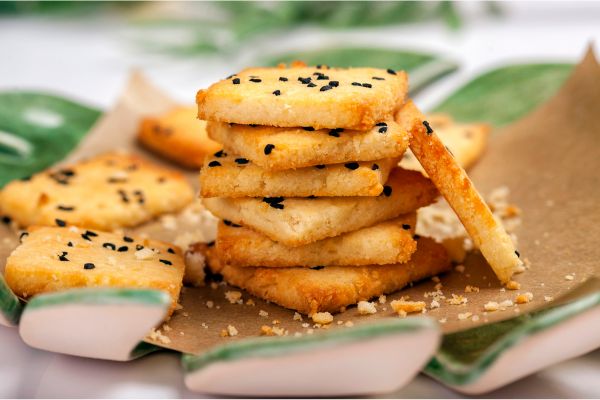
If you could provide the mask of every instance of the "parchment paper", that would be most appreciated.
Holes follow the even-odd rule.
[[[452,272],[440,277],[444,295],[449,299],[453,294],[465,296],[468,302],[463,305],[451,305],[442,301],[440,308],[428,311],[427,315],[440,321],[443,332],[451,332],[509,318],[517,314],[550,305],[543,297],[558,298],[600,271],[598,243],[600,219],[600,67],[590,51],[556,96],[522,120],[494,134],[485,157],[469,172],[482,193],[488,194],[495,188],[505,185],[511,189],[510,200],[522,209],[522,224],[516,231],[522,257],[530,260],[531,268],[515,278],[521,285],[521,291],[504,291],[489,267],[477,253],[467,256],[465,273]],[[237,289],[221,285],[217,288],[185,288],[180,299],[182,307],[160,330],[167,340],[146,340],[160,346],[188,353],[200,353],[215,345],[259,334],[261,325],[281,327],[292,335],[297,332],[307,335],[312,326],[302,327],[310,320],[293,321],[294,312],[254,298],[255,305],[230,304],[225,298],[225,291]],[[138,147],[134,139],[139,119],[142,115],[164,112],[175,104],[169,97],[154,87],[136,72],[132,76],[117,106],[106,114],[69,159],[74,160],[116,148],[126,148],[163,163]],[[423,294],[434,290],[435,282],[426,281],[387,297],[387,303],[378,305],[379,312],[370,316],[358,316],[355,306],[336,316],[329,329],[346,329],[337,322],[351,321],[355,324],[369,323],[384,318],[399,318],[392,313],[389,301],[404,296],[430,303],[430,298],[424,299]],[[165,240],[173,240],[177,235],[187,232],[197,240],[210,240],[212,233],[207,220],[190,217],[184,213],[178,217],[176,228],[167,229],[158,221],[143,226],[133,231]],[[530,303],[500,311],[484,313],[483,305],[489,301],[515,300],[518,293],[531,292],[534,298]],[[4,264],[7,253],[17,244],[13,234],[2,227],[0,233],[6,238],[0,244],[0,266]],[[221,337],[219,333],[229,325],[234,326],[239,333],[234,337]],[[464,293],[467,285],[479,287],[479,293]],[[197,173],[187,171],[191,183],[197,186]],[[470,318],[459,319],[458,314],[472,313]],[[268,312],[268,317],[259,317],[259,309]],[[242,292],[244,302],[252,297]],[[207,300],[215,303],[211,309],[206,305]],[[565,279],[569,274],[574,280]],[[313,329],[318,335],[321,329]]]

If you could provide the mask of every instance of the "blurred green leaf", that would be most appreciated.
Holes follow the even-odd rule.
[[[82,105],[66,99],[41,93],[19,92],[2,92],[0,96],[0,187],[12,180],[26,177],[45,168],[62,159],[76,146],[89,130],[101,114],[99,110]]]
[[[484,121],[496,126],[501,126],[517,120],[551,97],[562,85],[573,69],[573,64],[524,64],[508,66],[496,69],[479,76],[460,88],[435,108],[434,111],[450,113],[455,119],[462,121]]]
[[[454,63],[430,54],[392,49],[357,47],[335,47],[289,53],[278,55],[266,60],[261,64],[269,66],[300,60],[310,65],[322,64],[334,67],[369,67],[386,69],[405,70],[411,74],[410,86],[412,95],[428,84],[443,76],[456,70],[458,66]]]

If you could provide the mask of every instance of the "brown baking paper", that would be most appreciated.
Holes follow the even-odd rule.
[[[507,186],[510,190],[509,200],[522,210],[522,224],[515,230],[521,255],[531,261],[531,268],[514,278],[522,285],[518,291],[504,290],[480,255],[471,253],[465,262],[466,267],[463,273],[454,271],[440,277],[444,296],[449,299],[454,294],[467,297],[465,305],[451,305],[441,300],[440,308],[428,310],[426,315],[440,321],[443,332],[451,332],[505,319],[552,304],[545,297],[559,298],[598,272],[599,251],[597,245],[600,222],[600,183],[598,178],[600,165],[600,67],[590,51],[555,97],[522,120],[495,133],[484,157],[469,173],[482,193],[487,194],[499,186]],[[187,353],[200,353],[216,345],[258,335],[262,325],[281,327],[292,335],[298,331],[306,335],[311,328],[317,334],[324,329],[302,326],[311,322],[305,315],[303,321],[293,320],[294,312],[252,297],[242,291],[244,304],[229,304],[224,292],[237,289],[220,285],[216,287],[184,288],[180,301],[182,306],[160,330],[166,340],[146,340],[160,346]],[[127,149],[162,162],[138,147],[134,139],[140,116],[164,112],[176,103],[151,85],[138,73],[134,73],[116,107],[108,112],[69,159],[74,160],[118,147]],[[176,218],[176,228],[167,229],[159,220],[133,230],[162,240],[173,240],[183,233],[199,241],[210,241],[214,234],[211,221],[184,212]],[[408,295],[411,300],[425,300],[429,306],[432,298],[424,298],[424,293],[434,291],[435,281],[425,281],[387,297],[387,303],[378,305],[378,313],[368,316],[359,316],[354,306],[337,315],[328,329],[345,329],[339,322],[351,321],[355,324],[370,323],[383,318],[399,318],[392,313],[389,301]],[[531,292],[534,296],[530,303],[508,308],[504,311],[484,312],[483,305],[490,301],[514,300],[519,293]],[[10,243],[0,243],[0,262],[4,263],[5,256],[17,243],[11,237]],[[234,337],[221,337],[220,332],[233,325],[239,333]],[[187,172],[191,182],[197,186],[197,172]],[[479,287],[479,292],[464,293],[467,285]],[[459,314],[472,313],[470,318],[459,319]],[[268,316],[259,316],[259,310],[267,311]],[[255,305],[245,304],[251,298]]]

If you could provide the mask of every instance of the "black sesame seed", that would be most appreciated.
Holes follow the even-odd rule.
[[[318,197],[314,195],[311,195],[306,198],[311,199],[315,199]]]
[[[241,225],[236,224],[228,220],[223,220],[223,223],[228,226],[238,228],[236,227],[241,227]]]
[[[70,241],[67,243],[68,248],[69,247],[74,247],[73,243]]]
[[[379,168],[378,164],[373,164],[371,169],[374,170],[378,170]]]
[[[232,83],[236,85],[239,84],[240,84],[240,79],[238,78],[234,78],[232,81]]]
[[[213,247],[215,245],[215,241],[210,241],[212,242],[208,242],[207,245],[206,243],[207,247]]]
[[[331,129],[333,130],[330,130],[329,135],[335,137],[340,137],[340,136],[339,132],[335,129]]]
[[[379,133],[383,133],[382,134],[387,132],[388,128],[387,126],[383,126],[379,128],[378,131]]]
[[[84,265],[84,269],[86,270],[90,270],[95,268],[95,265],[92,263],[85,263]]]
[[[172,262],[168,260],[163,259],[159,259],[160,262],[166,265],[172,265]]]
[[[57,208],[58,210],[65,211],[72,211],[76,208],[72,206],[68,206],[58,205]]]
[[[416,234],[414,236],[413,234],[413,239],[415,240],[419,240],[421,238],[420,235]]]
[[[433,133],[433,130],[430,125],[428,121],[423,121],[423,125],[426,127],[427,131],[427,135],[431,135],[429,134]]]
[[[125,191],[123,190],[118,190],[118,194],[120,195],[122,202],[127,203],[129,202],[129,200]]]
[[[4,224],[9,225],[11,223],[12,219],[8,216],[3,216],[2,219],[1,219]]]
[[[385,122],[380,122],[374,125],[380,127],[384,126],[387,126],[387,123]]]
[[[252,78],[248,80],[251,82],[258,83],[262,82],[262,80],[258,78]]]
[[[298,80],[299,81],[303,84],[307,84],[311,83],[312,79],[311,77],[303,78],[304,77],[299,77]]]
[[[279,209],[284,209],[284,205],[280,203],[271,203],[269,204],[272,208]]]
[[[324,87],[323,85],[320,89],[321,92],[327,91],[332,89],[332,86],[326,85]]]
[[[82,234],[81,235],[81,236],[84,240],[89,241],[93,240],[86,234],[88,233],[84,233]]]
[[[29,235],[29,233],[25,231],[21,233],[19,237],[19,241],[22,242],[23,239]]]
[[[316,165],[315,168],[320,169],[324,169],[326,166],[322,164],[318,165]]]
[[[317,80],[329,80],[329,76],[321,74],[317,77]]]
[[[267,144],[264,149],[264,154],[267,155],[271,154],[272,151],[275,147],[275,145],[271,144]]]
[[[276,96],[280,96],[281,95],[281,91],[280,90],[276,90],[271,93]]]
[[[105,242],[107,243],[103,243],[102,247],[115,251],[113,250],[116,250],[116,246],[113,243]]]
[[[372,88],[372,84],[368,83],[363,83],[362,86],[368,88]]]
[[[387,69],[387,73],[394,75],[396,75],[396,71],[395,71],[392,69]]]
[[[125,236],[124,235],[123,239],[125,242],[132,243],[134,240],[132,238]]]
[[[315,128],[313,127],[303,127],[302,129],[306,131],[315,131]]]
[[[175,252],[172,248],[168,248],[167,252],[173,254],[175,254]]]
[[[329,86],[336,87],[340,86],[339,85],[339,81],[330,81],[329,84]]]
[[[306,86],[311,88],[313,87],[316,87],[317,85],[311,82],[312,83],[310,83]]]
[[[55,219],[55,221],[56,225],[60,227],[64,227],[66,226],[66,222],[63,220],[59,219]]]
[[[62,252],[61,256],[60,254],[59,256],[59,260],[65,262],[70,260],[66,257],[69,254],[66,252]]]
[[[374,80],[385,80],[385,78],[379,77],[374,76],[374,77],[371,78]]]
[[[405,230],[407,230],[411,229],[411,225],[409,224],[402,224],[402,228]]]
[[[352,82],[351,85],[354,86],[362,86],[361,83],[357,82]]]
[[[392,188],[393,187],[385,185],[387,186],[384,186],[383,193],[386,197],[389,197],[392,193]]]
[[[320,270],[326,267],[322,266],[314,266],[316,267],[312,267],[309,269],[314,270]]]
[[[92,231],[86,230],[85,234],[91,237],[97,237],[98,235],[98,234]]]
[[[71,177],[75,175],[75,172],[73,170],[69,169],[63,169],[58,172],[64,176]]]
[[[122,246],[118,248],[117,251],[120,252],[127,252],[128,250],[128,246]]]
[[[230,79],[234,77],[235,75],[236,77],[236,74],[232,74],[228,76],[227,75],[226,79]]]
[[[144,247],[144,246],[139,244],[137,245],[136,246],[136,250],[138,251],[143,249]]]
[[[358,162],[351,162],[349,163],[344,164],[345,167],[351,170],[355,170],[360,167]]]
[[[244,158],[236,158],[235,161],[236,163],[241,165],[248,164],[249,162],[249,160]]]
[[[215,153],[214,152],[214,156],[218,158],[224,157],[228,156],[227,155],[224,150],[221,150],[219,151]]]
[[[207,165],[210,167],[216,167],[221,166],[221,163],[217,161],[212,161]]]
[[[252,127],[253,128],[258,126],[258,124],[249,124],[248,126]]]
[[[520,255],[519,251],[515,250],[515,255],[516,253],[517,257],[520,257]]]
[[[286,77],[279,77],[279,81],[286,82],[288,81],[288,78]]]

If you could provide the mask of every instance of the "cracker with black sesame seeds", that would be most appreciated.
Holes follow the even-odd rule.
[[[182,173],[156,165],[137,156],[123,153],[107,153],[74,164],[53,168],[37,174],[27,181],[14,181],[5,186],[0,193],[0,215],[9,215],[21,228],[33,225],[74,225],[105,230],[136,226],[165,213],[176,212],[192,202],[194,195],[193,189]]]
[[[334,237],[295,247],[288,247],[271,240],[267,237],[250,229],[225,225],[221,222],[218,227],[216,246],[220,260],[237,267],[309,267],[334,265],[341,266],[375,265],[392,264],[407,262],[418,246],[413,238],[417,214],[413,212],[385,222]]]
[[[368,161],[386,158],[401,157],[408,147],[411,129],[417,114],[411,113],[411,109],[402,108],[398,114],[399,118],[397,122],[392,119],[381,121],[362,131],[338,129],[307,130],[306,128],[278,128],[267,126],[232,125],[224,123],[208,122],[207,127],[209,137],[222,144],[227,151],[244,156],[265,169],[278,170],[357,161]]]
[[[206,130],[206,122],[196,119],[197,111],[196,107],[179,106],[162,115],[145,117],[141,121],[138,133],[138,141],[148,149],[182,166],[189,168],[201,168],[205,158],[219,149],[220,145],[208,138]]]
[[[261,68],[248,68],[228,79],[224,79],[197,93],[198,115],[199,119],[249,125],[253,124],[286,127],[308,126],[318,128],[341,128],[361,130],[369,129],[376,123],[389,118],[403,102],[407,94],[408,87],[407,74],[403,71],[388,71],[372,68],[353,68],[347,69],[337,68],[319,69],[298,63],[289,67],[284,66]],[[373,80],[373,76],[384,77],[384,80]]]
[[[294,198],[275,197],[271,198],[202,198],[203,203],[208,210],[218,217],[245,226],[261,233],[273,240],[288,246],[299,246],[359,229],[414,211],[433,202],[438,194],[432,183],[419,172],[395,168],[391,173],[386,186],[390,186],[392,192],[375,197],[346,197]]]
[[[481,252],[490,265],[501,282],[508,283],[516,269],[520,264],[519,257],[511,238],[505,230],[501,222],[496,219],[488,206],[473,184],[464,170],[444,145],[435,132],[435,127],[427,122],[424,115],[420,115],[420,124],[415,124],[410,146],[414,154],[432,181],[447,201],[461,221],[475,245]],[[410,107],[418,111],[415,105],[409,101],[405,107]]]
[[[482,123],[462,123],[454,121],[448,114],[430,114],[426,116],[427,120],[431,126],[435,127],[437,135],[443,143],[449,150],[462,168],[467,169],[473,165],[483,154],[485,150],[491,128],[488,124]],[[409,149],[405,152],[400,165],[407,169],[417,170],[424,172],[423,168]]]
[[[219,152],[215,157],[205,160],[205,165],[200,172],[200,179],[201,197],[274,197],[278,196],[293,197],[326,196],[377,196],[381,194],[390,172],[399,160],[390,158],[380,160],[356,163],[358,168],[350,169],[343,164],[336,164],[328,165],[323,168],[309,167],[277,171],[266,170],[252,162],[240,163],[241,157],[223,152]]]
[[[168,243],[72,227],[29,227],[27,236],[22,239],[22,243],[8,257],[5,269],[5,279],[12,291],[20,297],[27,298],[38,294],[82,287],[102,287],[155,289],[165,292],[171,297],[172,303],[169,314],[175,309],[181,287],[185,267],[181,250],[175,246]]]
[[[212,272],[220,274],[230,284],[241,288],[258,297],[304,314],[311,315],[317,312],[327,312],[336,313],[347,306],[385,294],[392,293],[414,282],[448,271],[452,267],[444,247],[427,238],[420,238],[417,250],[408,262],[399,264],[360,266],[331,266],[317,269],[303,268],[264,268],[234,267],[220,260],[214,248],[208,248],[203,244],[193,245],[189,251],[198,252],[206,256],[208,266]]]

